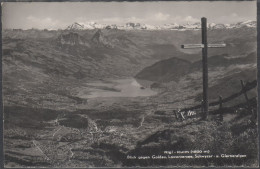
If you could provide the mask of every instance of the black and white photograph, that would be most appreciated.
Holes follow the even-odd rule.
[[[88,1],[84,2],[2,2],[2,89],[3,111],[3,162],[5,168],[117,168],[138,167],[157,168],[162,167],[173,168],[192,167],[196,168],[209,167],[244,167],[259,168],[257,89],[257,1],[121,1]]]

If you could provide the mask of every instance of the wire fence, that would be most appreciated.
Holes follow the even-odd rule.
[[[220,100],[209,103],[209,107],[211,107],[219,105],[220,108],[222,108],[222,104],[230,101],[233,100],[238,97],[242,95],[244,95],[245,99],[247,104],[250,105],[250,99],[248,97],[247,92],[257,87],[257,81],[255,80],[251,82],[246,82],[248,83],[244,84],[243,80],[240,80],[241,84],[241,89],[240,91],[229,96],[223,99],[220,95],[219,98],[219,99]],[[198,105],[182,109],[179,111],[191,111],[196,109],[200,109],[202,108],[202,104],[200,104]]]

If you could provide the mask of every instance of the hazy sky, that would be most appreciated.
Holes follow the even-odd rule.
[[[63,3],[55,2],[36,2],[32,3],[28,2],[7,2],[9,3],[4,2],[3,7],[3,28],[19,28],[24,29],[37,28],[41,29],[45,28],[50,29],[64,28],[75,22],[84,23],[92,22],[93,21],[98,23],[113,24],[124,24],[127,22],[139,22],[154,25],[158,25],[170,23],[176,23],[199,22],[201,17],[207,17],[209,23],[231,23],[248,20],[256,20],[256,1],[226,2],[228,1],[204,2],[200,1],[194,2],[159,2],[153,1],[155,2],[61,2]]]

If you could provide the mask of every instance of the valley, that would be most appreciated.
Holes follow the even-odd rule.
[[[223,104],[222,113],[217,112],[218,106],[210,107],[209,120],[205,121],[200,120],[201,109],[195,110],[194,116],[179,120],[173,112],[186,108],[201,104],[202,96],[201,50],[185,51],[179,47],[186,42],[193,43],[200,42],[200,32],[195,30],[178,31],[174,30],[127,30],[113,29],[69,30],[31,30],[3,30],[3,93],[4,115],[4,151],[6,167],[129,167],[138,166],[146,167],[155,166],[226,166],[231,163],[236,166],[254,166],[258,165],[257,140],[256,108],[257,92],[256,88],[247,92],[250,103],[249,108],[243,95],[229,102]],[[227,47],[219,50],[209,49],[209,102],[217,101],[221,95],[224,99],[241,90],[240,80],[251,82],[256,80],[256,28],[241,28],[234,29],[213,29],[208,31],[210,43],[221,42],[227,43]],[[136,156],[141,156],[163,155],[163,151],[183,151],[196,149],[201,150],[208,150],[214,154],[245,154],[248,158],[219,160],[215,159],[205,160],[183,159],[133,160],[127,159],[127,155]],[[221,113],[224,119],[218,120]]]

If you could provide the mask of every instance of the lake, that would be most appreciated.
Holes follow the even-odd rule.
[[[129,79],[124,79],[110,80],[99,82],[95,82],[87,83],[88,87],[88,91],[87,93],[83,92],[81,92],[82,94],[78,97],[85,98],[90,98],[109,97],[130,97],[149,96],[156,95],[157,93],[158,92],[154,91],[149,87],[144,87],[137,82],[136,79],[132,78],[127,78]]]

